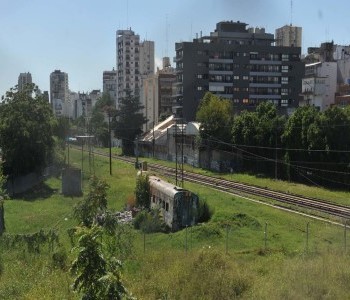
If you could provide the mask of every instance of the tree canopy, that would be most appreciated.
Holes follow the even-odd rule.
[[[205,145],[217,145],[219,146],[218,141],[223,142],[230,142],[230,134],[232,123],[232,119],[233,115],[232,106],[229,100],[222,99],[208,91],[205,95],[199,106],[196,116],[196,120],[200,123],[200,133],[202,141]],[[222,149],[222,143],[221,146]]]
[[[50,105],[44,97],[38,93],[38,88],[33,84],[27,86],[26,91],[20,91],[16,88],[12,88],[6,93],[6,97],[0,105],[0,146],[2,153],[4,173],[9,176],[14,177],[36,171],[41,169],[47,165],[52,157],[54,146],[53,131],[56,121],[53,115]]]
[[[125,155],[134,155],[134,141],[137,136],[142,133],[142,125],[147,122],[142,112],[143,107],[140,103],[139,95],[132,95],[131,91],[127,89],[125,97],[121,98],[114,122],[115,136],[122,140],[122,153]]]
[[[106,120],[107,116],[111,118],[115,115],[116,110],[115,108],[115,104],[111,98],[109,93],[103,93],[102,97],[99,98],[93,108],[90,123],[90,133],[94,135],[97,139],[104,147],[108,147],[109,143],[109,135],[108,124]]]

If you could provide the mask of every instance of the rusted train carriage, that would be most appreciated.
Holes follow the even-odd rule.
[[[178,230],[184,227],[193,225],[197,222],[198,208],[199,203],[198,196],[192,192],[162,180],[160,178],[153,176],[149,176],[151,200],[151,208],[159,208],[164,218],[165,223],[174,231]]]

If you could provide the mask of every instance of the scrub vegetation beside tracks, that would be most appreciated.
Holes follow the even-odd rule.
[[[350,293],[350,279],[349,260],[346,231],[341,227],[263,206],[192,183],[186,183],[186,187],[196,193],[214,209],[213,217],[209,222],[169,234],[160,233],[146,234],[131,229],[132,244],[128,255],[123,258],[123,278],[125,286],[139,299],[232,299],[240,297],[246,299],[302,299],[318,299],[322,298],[345,299]],[[75,294],[71,288],[73,280],[68,271],[72,259],[71,246],[67,230],[76,224],[72,216],[72,208],[79,199],[62,196],[60,192],[61,185],[60,178],[51,178],[32,191],[17,198],[5,201],[5,218],[7,234],[25,234],[56,228],[62,245],[54,250],[67,255],[62,268],[54,264],[52,255],[45,245],[39,253],[30,253],[24,248],[7,249],[1,246],[0,299],[78,299],[79,295]],[[87,189],[89,176],[94,173],[110,185],[108,192],[108,206],[116,210],[121,210],[133,195],[136,179],[136,172],[134,166],[117,160],[112,161],[113,176],[109,176],[109,165],[108,158],[95,156],[93,166],[89,165],[88,153],[84,153],[84,179],[83,188]],[[82,164],[80,150],[71,150],[71,163],[78,167]]]

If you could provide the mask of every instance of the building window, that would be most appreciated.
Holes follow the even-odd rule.
[[[283,67],[282,65],[282,72],[288,72],[289,70],[289,66],[284,65]]]
[[[281,83],[284,84],[288,84],[288,77],[282,77],[281,79]]]
[[[241,101],[237,98],[233,99],[233,101],[235,104],[239,104],[240,102]]]
[[[289,61],[289,54],[282,54],[282,61]]]
[[[197,74],[197,79],[203,79],[203,75],[201,74]]]
[[[242,104],[248,104],[249,103],[249,99],[248,98],[244,98],[242,102],[244,103]]]
[[[288,95],[288,89],[284,88],[282,88],[281,91],[281,95],[285,95],[283,96]]]
[[[243,80],[249,80],[249,76],[245,76],[247,75],[243,76]]]
[[[197,86],[197,90],[200,91],[204,90],[203,89],[203,87],[201,86]]]
[[[234,92],[239,92],[240,90],[240,88],[239,87],[235,87],[233,88]]]
[[[288,101],[289,103],[288,99],[282,99],[281,102],[281,106],[285,107],[288,106]]]
[[[235,75],[234,78],[234,80],[239,80],[240,79],[238,75]]]

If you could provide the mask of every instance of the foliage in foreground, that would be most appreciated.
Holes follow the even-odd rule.
[[[107,208],[107,190],[108,186],[107,183],[93,176],[90,181],[89,190],[87,195],[79,204],[75,206],[74,211],[74,216],[83,226],[90,227],[92,226],[98,214],[101,214],[105,212]]]
[[[88,196],[74,208],[74,214],[81,225],[74,230],[75,234],[78,238],[78,245],[73,248],[73,252],[77,252],[77,257],[72,263],[70,270],[75,277],[73,285],[73,289],[83,294],[82,299],[131,299],[127,290],[124,286],[121,279],[121,262],[113,256],[118,244],[117,233],[118,224],[111,214],[107,210],[107,190],[108,186],[103,180],[99,180],[96,176],[91,178]],[[102,240],[104,232],[107,234],[107,249],[113,250],[105,253]]]
[[[186,254],[174,251],[150,253],[143,258],[139,259],[140,268],[136,269],[135,273],[129,274],[130,287],[136,295],[140,295],[144,299],[202,299],[206,300],[223,299],[314,299],[347,299],[350,292],[350,272],[348,266],[350,262],[350,256],[336,252],[290,255],[279,252],[267,252],[265,256],[260,256],[255,253],[234,255],[226,255],[217,250],[207,246],[201,250],[191,252]]]
[[[102,251],[102,242],[101,244],[102,229],[98,226],[94,225],[90,228],[84,227],[79,228],[77,234],[79,237],[78,246],[72,251],[78,251],[78,256],[73,262],[71,268],[71,272],[76,275],[73,285],[73,289],[83,293],[83,299],[122,299],[128,293],[121,281],[121,262],[114,258],[106,259]]]

